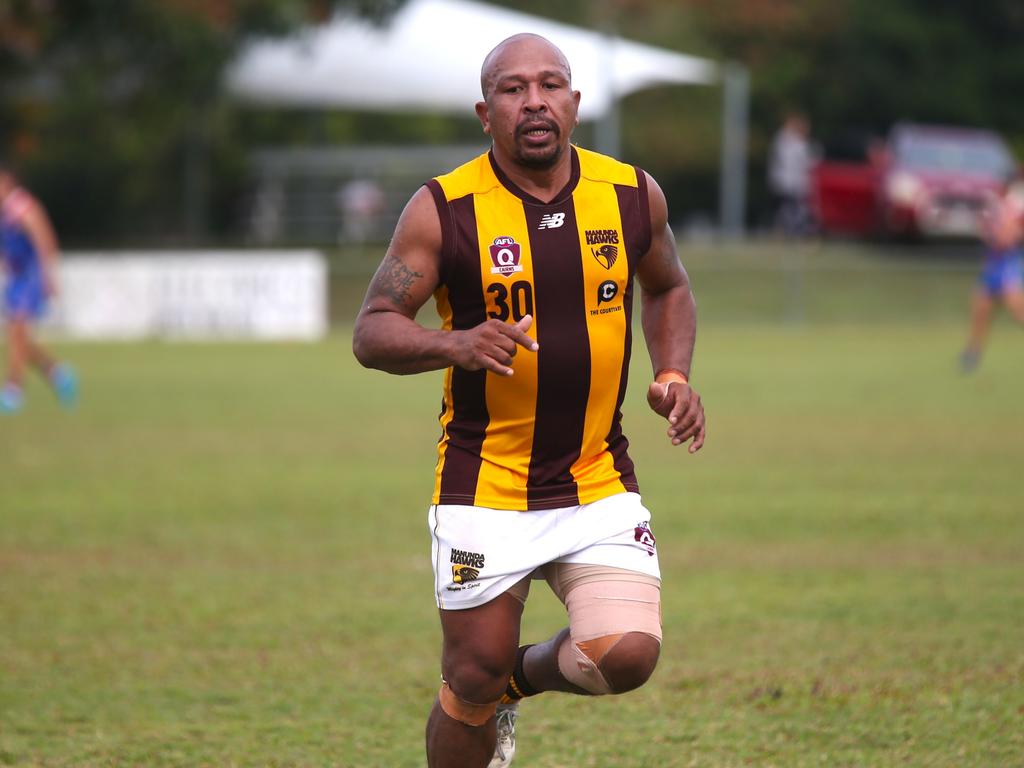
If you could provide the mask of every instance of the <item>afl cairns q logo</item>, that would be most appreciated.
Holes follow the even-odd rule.
[[[647,550],[649,556],[654,556],[656,548],[656,539],[649,526],[649,522],[644,521],[635,526],[634,533],[634,539],[640,546]]]
[[[490,256],[493,264],[491,274],[499,274],[506,277],[514,273],[524,271],[520,263],[521,253],[521,246],[512,238],[507,236],[497,237],[489,247]]]

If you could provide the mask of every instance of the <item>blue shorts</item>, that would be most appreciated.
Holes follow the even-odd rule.
[[[41,274],[39,270],[31,268],[16,274],[9,274],[4,294],[4,313],[9,318],[34,320],[40,318],[46,310],[47,302]]]
[[[1019,252],[996,259],[986,261],[979,279],[979,286],[992,298],[1000,297],[1007,292],[1024,290],[1024,270]]]

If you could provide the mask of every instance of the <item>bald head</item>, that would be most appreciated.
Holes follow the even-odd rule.
[[[562,70],[567,80],[571,81],[571,70],[567,59],[560,49],[544,37],[530,33],[520,33],[501,41],[485,58],[481,70],[481,87],[483,98],[487,100],[495,83],[508,68],[513,65],[523,56],[538,54],[550,57],[552,64]]]

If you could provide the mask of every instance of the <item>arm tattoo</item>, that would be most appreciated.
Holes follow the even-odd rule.
[[[409,298],[409,289],[417,279],[423,277],[423,274],[411,269],[397,256],[389,253],[382,264],[375,280],[375,294],[384,295],[400,306],[404,306]]]

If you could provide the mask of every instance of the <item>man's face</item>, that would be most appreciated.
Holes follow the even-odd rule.
[[[527,168],[544,169],[555,166],[567,147],[573,130],[578,123],[579,91],[572,91],[568,66],[558,50],[543,40],[526,39],[509,43],[494,56],[484,70],[485,100],[475,106],[484,131],[492,137],[496,150],[503,156]]]

